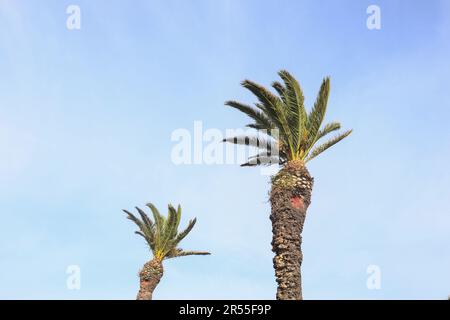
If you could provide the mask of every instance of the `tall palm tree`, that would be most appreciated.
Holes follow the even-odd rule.
[[[278,74],[283,82],[276,81],[271,84],[276,94],[256,83],[245,79],[241,84],[255,95],[259,101],[253,106],[234,101],[227,101],[225,104],[246,114],[254,121],[248,127],[258,130],[256,135],[250,134],[225,138],[225,142],[248,145],[258,148],[260,152],[256,156],[250,157],[248,162],[241,166],[251,166],[277,163],[282,166],[278,173],[271,178],[272,185],[270,193],[272,230],[273,234],[272,250],[275,254],[273,261],[278,288],[276,297],[283,300],[302,299],[301,278],[301,265],[303,258],[301,247],[302,239],[301,235],[306,215],[306,211],[310,203],[313,181],[305,164],[349,135],[352,131],[346,131],[321,144],[317,145],[327,135],[340,129],[341,125],[337,122],[332,122],[322,126],[327,106],[330,87],[330,81],[328,77],[323,80],[315,104],[309,112],[305,109],[303,92],[298,82],[289,72],[282,70]]]
[[[209,252],[187,251],[177,247],[180,242],[190,233],[196,222],[196,218],[189,221],[187,228],[178,233],[178,228],[181,216],[181,207],[175,208],[169,204],[168,209],[169,210],[167,218],[161,215],[157,209],[153,204],[149,203],[146,205],[152,210],[154,221],[149,218],[144,211],[137,207],[136,208],[141,218],[141,220],[127,210],[122,210],[127,214],[127,218],[133,221],[139,228],[135,233],[143,237],[146,241],[153,254],[153,259],[144,264],[143,269],[139,272],[140,282],[140,289],[137,296],[137,300],[151,300],[153,292],[163,276],[163,260],[177,257],[193,255],[209,255]]]

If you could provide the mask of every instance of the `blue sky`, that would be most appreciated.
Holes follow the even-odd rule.
[[[34,1],[0,0],[0,299],[134,299],[138,285],[137,271],[150,256],[142,240],[133,234],[134,227],[120,211],[153,202],[164,212],[167,203],[182,204],[185,222],[196,215],[198,224],[182,247],[212,251],[210,257],[187,257],[165,262],[165,277],[155,292],[154,299],[273,298],[276,286],[273,273],[268,199],[269,179],[256,169],[244,169],[236,165],[174,165],[171,159],[171,133],[180,127],[192,131],[195,120],[203,121],[203,128],[241,128],[249,121],[240,113],[222,106],[225,100],[255,101],[238,83],[246,77],[268,86],[280,69],[288,69],[302,83],[308,107],[313,103],[322,78],[330,74],[332,83],[327,120],[340,120],[345,128],[354,128],[352,136],[308,165],[316,183],[304,231],[303,287],[305,299],[446,299],[450,292],[450,172],[449,88],[450,64],[450,6],[447,1],[329,1],[263,1],[259,0],[181,1],[89,1]],[[72,3],[81,6],[81,30],[66,29],[66,7]],[[371,3],[381,7],[382,30],[368,30],[366,9]],[[70,265],[81,266],[81,290],[66,289],[66,268]],[[368,265],[381,267],[381,290],[369,290],[366,286]]]

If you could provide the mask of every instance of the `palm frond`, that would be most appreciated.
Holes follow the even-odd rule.
[[[304,97],[303,92],[298,82],[289,72],[285,70],[282,70],[278,72],[278,74],[283,81],[286,89],[285,92],[290,99],[289,100],[293,102],[293,105],[299,107],[303,108],[303,112],[304,112],[306,116],[306,110],[304,110]]]
[[[142,221],[127,210],[122,210],[127,214],[127,218],[131,220],[139,227],[140,231],[136,231],[135,233],[141,235],[147,242],[152,249],[153,251],[154,243],[154,234],[151,226],[149,226],[143,221]]]
[[[177,210],[177,216],[176,227],[176,231],[177,231],[181,220],[181,216],[182,212],[181,205],[178,205]],[[175,234],[174,235],[175,237]]]
[[[240,145],[244,145],[256,147],[262,149],[274,149],[278,147],[278,143],[272,139],[268,139],[260,134],[259,135],[251,136],[247,135],[231,137],[226,138],[221,141],[223,142],[227,142]]]
[[[272,86],[277,92],[280,97],[285,104],[287,104],[287,101],[285,99],[285,92],[286,88],[279,82],[278,81],[274,81],[272,84]]]
[[[138,211],[139,215],[140,213],[141,218],[144,223],[148,228],[152,228],[153,227],[153,223],[152,221],[146,214],[143,210],[137,207],[134,208]]]
[[[352,133],[352,129],[347,131],[335,137],[313,149],[306,159],[305,162],[307,162],[311,160],[319,155],[326,150],[342,140],[348,136]]]
[[[155,249],[155,245],[154,241],[153,241],[146,235],[142,232],[140,231],[135,231],[135,234],[137,234],[143,237],[146,241],[152,251],[153,253]]]
[[[151,203],[147,203],[146,206],[150,208],[152,212],[155,222],[155,224],[158,230],[161,232],[164,226],[164,218],[159,212],[157,208]]]
[[[250,123],[252,124],[247,124],[246,127],[251,128],[258,130],[268,129],[267,128],[266,126],[254,123]]]
[[[165,231],[167,239],[172,239],[176,235],[179,221],[180,221],[179,217],[178,212],[170,203],[168,207],[169,212],[167,222],[167,226]]]
[[[288,120],[287,110],[283,106],[282,100],[268,90],[262,86],[252,81],[248,80],[244,80],[241,85],[253,93],[257,97],[260,103],[255,105],[262,110],[271,120],[288,139],[290,139],[291,135]]]
[[[247,89],[251,92],[257,97],[260,102],[261,103],[257,105],[266,115],[268,117],[274,122],[279,122],[279,117],[277,103],[277,97],[268,90],[262,86],[252,81],[248,80],[241,81],[242,86]]]
[[[308,132],[308,136],[306,148],[310,149],[315,141],[323,121],[326,112],[329,94],[330,86],[330,81],[327,76],[323,81],[320,88],[316,101],[312,109],[308,115],[307,128]]]
[[[296,146],[296,151],[299,150],[304,138],[306,129],[307,115],[304,105],[304,97],[303,92],[298,82],[289,72],[285,70],[281,70],[278,74],[283,81],[285,85],[284,95],[286,103],[289,109],[290,124],[291,128],[291,132],[293,132]]]
[[[146,240],[147,240],[147,238],[144,233],[143,233],[140,231],[135,231],[135,234],[137,234],[141,236]]]
[[[142,221],[135,216],[130,212],[124,209],[122,211],[126,213],[127,214],[127,218],[132,221],[138,226],[140,230],[144,230],[145,228],[145,227]]]
[[[241,164],[241,167],[248,167],[260,165],[266,165],[279,164],[280,162],[280,157],[278,156],[273,156],[269,155],[259,154],[259,155],[251,157],[249,159],[247,163]]]
[[[194,220],[190,220],[187,227],[175,237],[175,245],[176,245],[188,235],[196,223],[196,218],[192,219]]]
[[[267,129],[272,127],[274,126],[269,118],[262,112],[248,105],[246,105],[236,101],[226,101],[225,104],[226,105],[236,109],[244,113],[254,120],[255,120],[255,124],[256,124],[263,127]]]
[[[181,250],[177,252],[175,256],[173,256],[173,258],[178,257],[194,255],[210,255],[210,253],[209,252],[201,251],[187,251]]]
[[[320,140],[322,138],[328,134],[335,131],[339,130],[341,127],[340,123],[336,122],[332,122],[327,124],[322,128],[324,129],[319,130],[318,135],[317,133],[316,141]]]

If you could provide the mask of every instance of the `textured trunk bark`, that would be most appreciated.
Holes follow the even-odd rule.
[[[152,300],[152,295],[154,290],[159,283],[163,275],[163,266],[161,262],[157,258],[145,263],[139,274],[140,280],[140,288],[137,296],[137,300]]]
[[[302,238],[301,235],[303,228],[307,209],[310,203],[313,180],[303,163],[298,161],[291,161],[272,179],[272,187],[270,195],[271,207],[271,216],[273,237],[272,244],[272,250],[275,254],[273,261],[276,279],[278,285],[276,298],[280,300],[299,300],[303,299],[302,295],[301,280],[301,266],[303,258],[301,247]]]

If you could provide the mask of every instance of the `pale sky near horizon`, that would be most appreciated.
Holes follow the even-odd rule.
[[[269,87],[280,69],[288,69],[302,84],[308,108],[312,105],[323,77],[331,76],[331,93],[326,120],[337,120],[354,131],[351,136],[310,163],[309,170],[316,180],[303,236],[303,289],[305,299],[446,299],[450,293],[450,132],[448,122],[450,114],[450,3],[444,0],[420,1],[393,0],[353,1],[311,0],[305,1],[231,0],[205,1],[119,1],[93,0],[49,1],[0,0],[0,299],[134,299],[138,288],[137,272],[150,255],[143,240],[133,233],[136,227],[120,211],[153,202],[164,214],[168,202],[183,205],[182,225],[195,216],[199,221],[182,248],[212,251],[212,256],[176,258],[165,263],[165,276],[155,292],[154,299],[273,299],[276,287],[272,265],[270,211],[268,200],[269,178],[256,169],[241,168],[237,165],[175,165],[171,159],[171,132],[182,127],[193,133],[195,121],[201,121],[204,129],[243,128],[249,121],[244,115],[222,104],[231,99],[251,103],[256,100],[238,84],[246,77]],[[73,3],[81,8],[81,30],[66,29],[66,8]],[[366,29],[366,8],[373,3],[381,8],[381,30]],[[66,268],[74,264],[81,267],[81,290],[68,290]],[[381,268],[381,289],[369,290],[366,284],[370,264]]]

